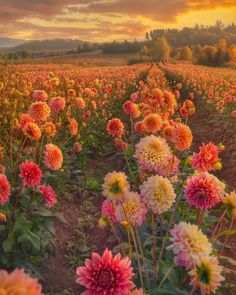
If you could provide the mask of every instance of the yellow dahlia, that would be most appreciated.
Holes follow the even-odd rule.
[[[122,172],[116,172],[114,171],[107,174],[104,179],[103,190],[103,195],[112,201],[116,201],[123,200],[125,193],[127,193],[129,190],[130,186],[127,180],[127,176]]]
[[[236,217],[236,195],[235,191],[234,191],[229,194],[227,194],[223,197],[221,201],[222,201],[222,202],[226,207],[230,209],[231,213],[235,219]]]
[[[189,274],[191,278],[190,284],[196,288],[200,288],[202,295],[213,293],[221,286],[221,282],[225,279],[224,278],[221,274],[224,267],[220,266],[217,258],[212,256],[212,257],[206,256],[208,257],[202,257],[197,263],[193,270],[190,271]]]
[[[156,214],[161,214],[166,211],[170,209],[174,202],[176,197],[176,195],[173,188],[171,183],[168,179],[161,176],[156,175],[148,178],[141,186],[141,194],[143,198],[143,200],[151,211]]]

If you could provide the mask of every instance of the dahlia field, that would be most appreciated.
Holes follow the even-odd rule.
[[[236,208],[235,178],[228,178],[227,174],[234,175],[235,142],[229,141],[232,152],[227,154],[227,140],[234,140],[236,109],[236,71],[193,65],[189,63],[167,63],[162,64],[83,68],[73,65],[5,65],[0,71],[0,227],[0,295],[26,294],[37,295],[41,294],[128,295],[157,294],[176,295],[235,294],[236,267],[234,244]],[[216,121],[221,122],[222,134],[228,138],[212,137],[218,129]],[[209,127],[203,140],[199,135],[205,126]],[[204,117],[197,121],[198,115],[204,113]],[[223,157],[227,164],[224,169]]]

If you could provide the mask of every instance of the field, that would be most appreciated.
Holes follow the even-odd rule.
[[[24,269],[28,275],[16,269],[11,279],[5,279],[5,285],[13,290],[16,283],[16,294],[24,294],[24,288],[32,289],[32,294],[67,295],[83,294],[92,295],[136,295],[149,294],[184,295],[216,294],[233,295],[236,291],[236,263],[235,256],[236,234],[235,224],[236,210],[236,70],[232,68],[217,68],[194,65],[188,62],[125,65],[129,56],[91,56],[57,57],[16,64],[2,65],[0,73],[0,267],[9,271],[19,268]],[[30,276],[38,279],[31,281]]]

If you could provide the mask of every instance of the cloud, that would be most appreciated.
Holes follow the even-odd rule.
[[[106,0],[102,1],[93,2],[83,7],[78,8],[77,11],[85,13],[100,13],[98,14],[114,13],[126,15],[131,16],[142,16],[151,19],[155,21],[170,22],[175,22],[180,14],[188,12],[192,10],[201,10],[214,9],[220,7],[236,7],[236,0],[169,0],[165,1],[161,0],[120,0],[112,1]]]
[[[207,11],[211,9],[223,8],[231,11],[234,6],[236,9],[236,0],[136,0],[35,0],[26,0],[22,1],[16,0],[0,0],[0,34],[3,36],[8,36],[28,38],[58,38],[62,37],[69,38],[78,38],[88,40],[104,40],[126,38],[138,38],[144,36],[145,31],[155,28],[159,25],[172,24],[178,24],[180,17],[184,16],[191,12]],[[211,16],[211,12],[209,12],[209,17]]]

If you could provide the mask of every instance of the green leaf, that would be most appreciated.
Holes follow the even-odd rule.
[[[4,251],[6,252],[10,252],[12,250],[14,243],[14,241],[12,237],[9,238],[5,240],[4,242],[3,240],[2,246]]]

